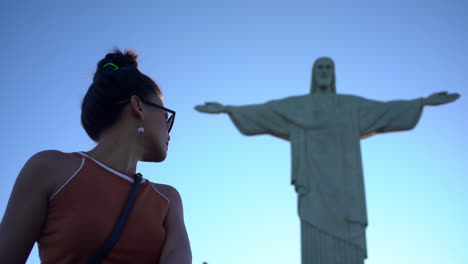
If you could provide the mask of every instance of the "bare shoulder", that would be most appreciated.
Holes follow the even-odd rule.
[[[68,162],[77,158],[79,159],[80,158],[74,156],[70,153],[65,153],[61,151],[57,150],[47,150],[36,153],[32,156],[31,157],[27,162],[31,161],[44,166],[54,166],[54,164],[61,164],[64,162]]]
[[[24,176],[29,183],[34,184],[33,186],[44,187],[49,194],[53,193],[57,189],[81,166],[81,158],[75,156],[70,153],[66,153],[56,150],[46,150],[37,153],[30,157],[24,166],[22,171],[26,172],[19,174]]]
[[[151,182],[151,183],[154,187],[155,188],[165,196],[166,196],[172,204],[174,202],[181,203],[181,199],[180,195],[178,191],[175,187],[168,185],[164,184],[160,184]]]

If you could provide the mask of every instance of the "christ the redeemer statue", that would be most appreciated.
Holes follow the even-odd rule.
[[[407,130],[415,127],[421,115],[423,106],[444,104],[456,100],[460,95],[443,92],[433,94],[426,98],[381,102],[350,95],[336,94],[334,64],[332,59],[323,57],[314,62],[310,94],[270,101],[263,104],[240,106],[224,106],[218,103],[208,103],[194,107],[198,111],[208,113],[228,113],[232,121],[241,133],[249,135],[269,134],[291,142],[292,164],[292,181],[298,196],[298,209],[301,222],[301,230],[302,264],[362,264],[367,255],[365,231],[368,223],[367,217],[363,174],[360,145],[360,139],[376,133]]]

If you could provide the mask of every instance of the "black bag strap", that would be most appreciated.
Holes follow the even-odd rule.
[[[117,223],[110,234],[102,245],[88,261],[87,264],[99,264],[107,255],[114,246],[120,237],[121,233],[123,229],[129,214],[133,206],[136,196],[139,185],[142,180],[142,176],[139,172],[134,175],[134,182],[131,190],[129,194],[128,199],[121,213]]]

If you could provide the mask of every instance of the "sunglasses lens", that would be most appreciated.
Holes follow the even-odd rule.
[[[174,121],[174,117],[173,119],[174,115],[170,113],[169,112],[169,116],[167,120],[169,128],[168,131],[170,132],[172,128]]]

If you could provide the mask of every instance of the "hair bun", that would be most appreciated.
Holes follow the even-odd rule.
[[[114,68],[108,66],[104,67],[103,66],[108,63],[111,63],[121,68],[129,66],[132,66],[136,68],[138,67],[137,58],[138,58],[138,54],[131,50],[126,50],[123,54],[118,48],[114,48],[113,52],[107,54],[103,59],[98,62],[96,73],[109,70],[108,69],[108,68],[114,70]]]

